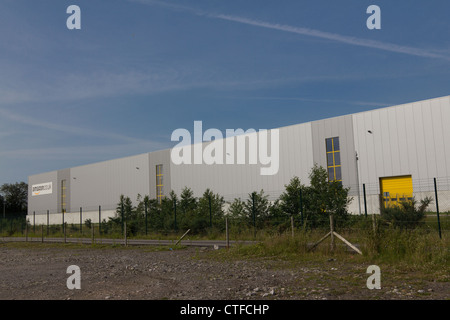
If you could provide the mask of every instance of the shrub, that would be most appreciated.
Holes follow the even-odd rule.
[[[381,218],[393,226],[402,229],[414,229],[422,221],[425,216],[425,211],[428,206],[432,200],[430,197],[426,197],[419,202],[413,198],[409,201],[402,201],[397,205],[389,207],[383,209],[381,213]]]

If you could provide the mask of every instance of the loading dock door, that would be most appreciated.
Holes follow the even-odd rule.
[[[382,201],[385,208],[386,207],[396,205],[400,202],[405,201],[412,200],[413,194],[413,189],[412,178],[411,174],[406,176],[401,176],[380,178],[380,184]]]

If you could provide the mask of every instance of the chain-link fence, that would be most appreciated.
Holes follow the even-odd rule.
[[[267,235],[293,234],[300,231],[326,230],[330,227],[329,210],[319,207],[311,199],[308,187],[302,186],[293,193],[286,190],[256,191],[245,194],[233,194],[221,195],[208,191],[201,197],[194,197],[187,188],[178,194],[173,193],[158,203],[156,199],[141,198],[134,202],[126,197],[116,204],[80,207],[77,211],[56,213],[46,210],[12,218],[12,215],[0,217],[0,236],[58,237],[99,237],[122,238],[125,234],[130,238],[147,238],[176,237],[190,229],[190,236],[204,237],[215,239],[223,238],[227,225],[231,236],[237,239],[253,239]],[[342,232],[355,233],[372,226],[372,215],[376,215],[380,225],[384,228],[417,229],[437,234],[441,238],[447,235],[450,229],[450,177],[414,181],[413,192],[409,194],[382,195],[379,185],[363,184],[356,188],[349,187],[346,209],[334,212],[335,227]]]

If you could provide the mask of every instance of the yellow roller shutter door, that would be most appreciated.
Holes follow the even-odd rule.
[[[413,196],[413,192],[412,175],[402,176],[392,177],[380,178],[381,192],[383,202],[385,206],[394,205],[399,202],[404,201],[411,200]]]

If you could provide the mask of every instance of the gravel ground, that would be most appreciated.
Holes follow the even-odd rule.
[[[176,300],[262,300],[266,299],[289,300],[361,299],[366,300],[379,299],[383,300],[402,299],[450,299],[450,284],[448,275],[429,275],[425,277],[415,271],[381,270],[381,289],[369,290],[366,285],[367,277],[366,270],[368,266],[326,258],[322,261],[306,262],[296,265],[292,263],[275,260],[220,261],[209,256],[213,248],[189,248],[178,250],[167,250],[156,251],[151,247],[125,248],[104,248],[48,246],[17,246],[10,244],[0,244],[0,300],[137,300],[144,299],[159,300],[163,299]],[[69,276],[66,268],[71,265],[78,265],[81,271],[81,289],[68,290],[66,282]]]

